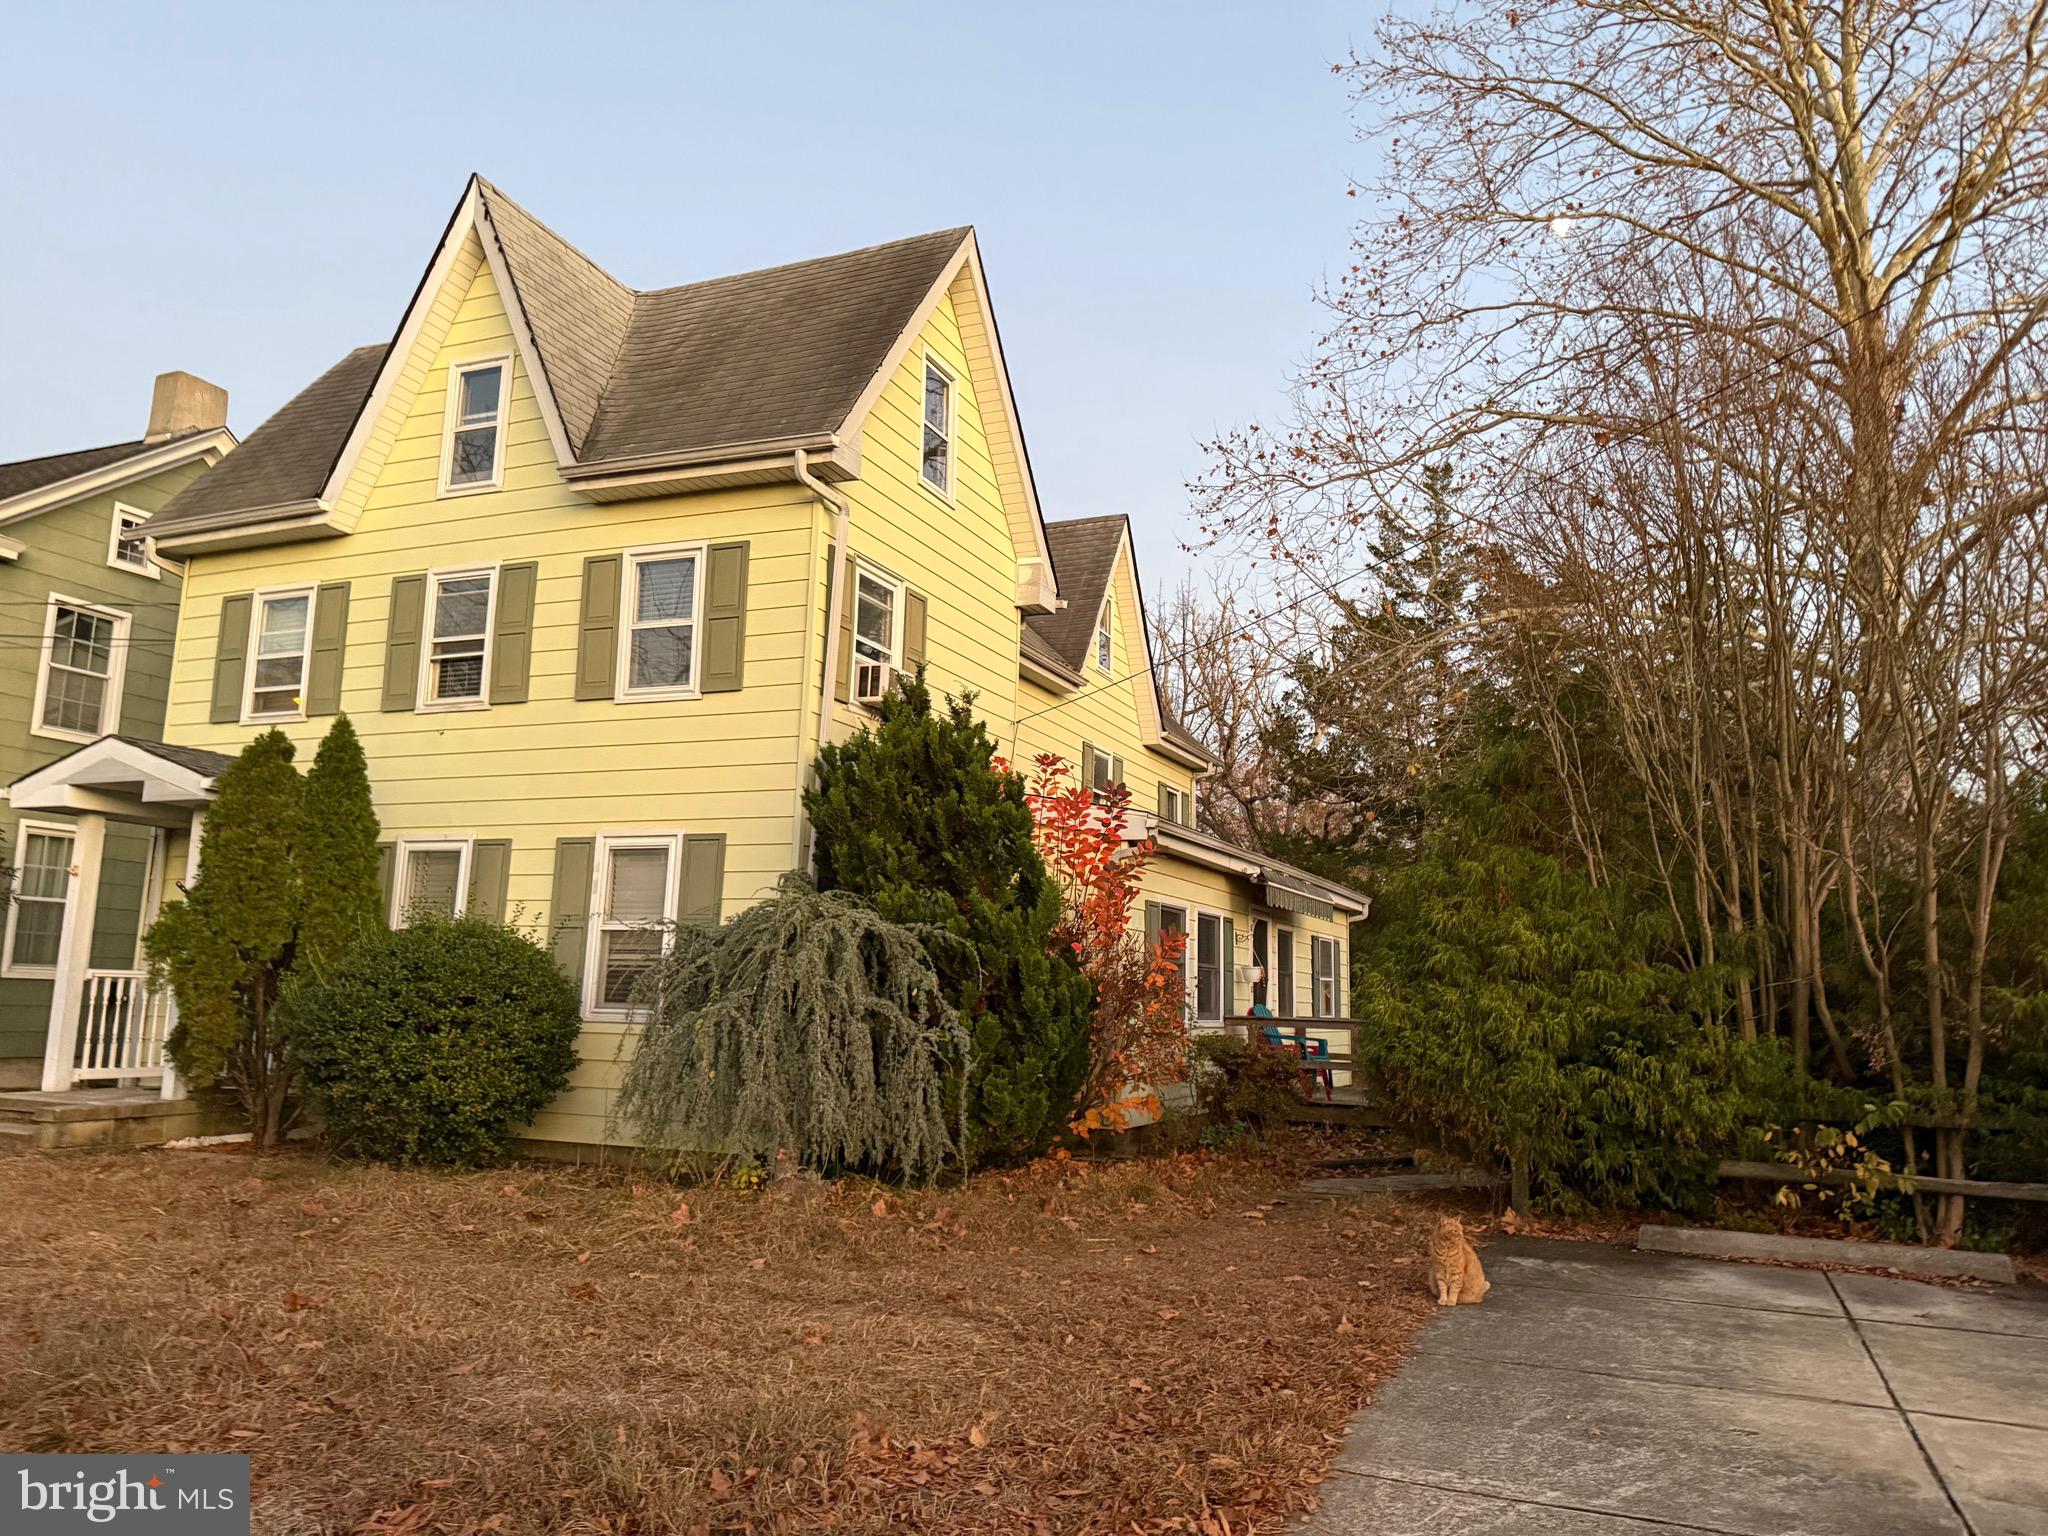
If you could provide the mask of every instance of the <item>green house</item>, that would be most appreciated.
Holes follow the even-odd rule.
[[[159,557],[140,525],[235,445],[226,422],[226,391],[185,372],[157,377],[146,432],[133,440],[0,465],[0,600],[11,663],[0,669],[0,786],[104,736],[155,742],[162,739],[183,568]],[[0,1089],[53,1087],[45,1049],[78,833],[65,811],[8,807],[0,828],[14,881],[0,942]],[[163,830],[125,823],[107,829],[91,936],[88,985],[141,997],[139,937],[163,890],[166,844]]]

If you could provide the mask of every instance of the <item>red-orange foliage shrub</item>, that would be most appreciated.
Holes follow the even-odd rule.
[[[1156,848],[1151,839],[1129,839],[1129,793],[1121,784],[1101,793],[1073,781],[1071,765],[1054,753],[1037,756],[1027,791],[1038,848],[1064,895],[1064,914],[1050,941],[1071,951],[1094,986],[1090,1069],[1079,1096],[1073,1130],[1123,1129],[1135,1113],[1158,1114],[1157,1088],[1187,1078],[1187,1037],[1184,1022],[1183,935],[1169,934],[1149,947],[1142,929],[1132,932],[1131,915],[1138,897],[1140,877]]]

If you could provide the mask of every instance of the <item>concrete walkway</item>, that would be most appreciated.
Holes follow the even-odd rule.
[[[1769,1268],[1524,1238],[1495,1241],[1481,1251],[1493,1288],[1483,1305],[1445,1310],[1423,1331],[1416,1355],[1358,1420],[1327,1484],[1315,1530],[1329,1536],[1631,1536],[1697,1531],[1747,1536],[2048,1536],[2048,1302],[2026,1292],[1949,1289],[1889,1278]]]

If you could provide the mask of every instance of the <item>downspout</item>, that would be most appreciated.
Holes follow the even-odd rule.
[[[834,567],[828,571],[829,602],[826,617],[817,745],[820,750],[829,742],[834,716],[836,680],[839,660],[842,605],[847,602],[846,556],[850,531],[850,504],[845,496],[810,472],[807,450],[800,447],[793,450],[792,463],[796,480],[833,509],[833,532],[830,557]],[[799,801],[798,834],[801,839],[802,818]],[[805,861],[814,871],[814,857]],[[799,774],[800,783],[808,779],[808,774]]]

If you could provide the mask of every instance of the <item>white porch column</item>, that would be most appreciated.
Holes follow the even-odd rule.
[[[182,883],[188,890],[198,874],[206,813],[204,807],[191,811],[188,846]],[[165,1100],[183,1099],[184,1095],[180,1077],[167,1052],[163,1058],[160,1097]]]
[[[42,1083],[43,1091],[63,1091],[71,1088],[86,973],[89,965],[107,820],[100,812],[79,812],[76,817],[76,830],[50,1011]]]

